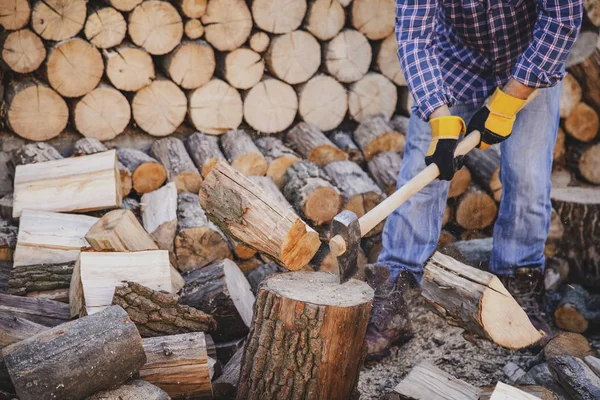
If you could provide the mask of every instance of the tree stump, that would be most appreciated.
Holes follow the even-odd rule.
[[[153,55],[163,55],[169,53],[180,43],[183,36],[183,23],[181,17],[175,8],[169,2],[161,1],[151,0],[142,2],[129,14],[128,25],[128,33],[134,43],[143,48],[149,53]]]
[[[132,181],[134,190],[139,194],[149,193],[160,188],[167,178],[167,171],[163,165],[155,159],[141,151],[129,148],[117,148],[117,156],[119,160],[131,173]]]
[[[219,141],[217,137],[199,132],[197,132],[187,137],[185,144],[189,154],[192,159],[204,178],[205,178],[214,166],[219,160],[225,160],[225,157],[221,151],[219,145]]]
[[[103,49],[118,46],[125,38],[127,30],[127,24],[122,14],[118,11],[111,7],[104,7],[93,11],[88,17],[85,24],[84,33],[87,40],[97,47]]]
[[[71,38],[78,34],[83,28],[87,16],[86,7],[86,1],[82,0],[50,0],[46,1],[39,1],[34,6],[31,15],[31,25],[34,31],[44,39],[52,41],[60,41]]]
[[[306,83],[297,88],[299,100],[299,114],[303,120],[323,131],[329,131],[338,127],[343,121],[347,112],[348,106],[348,97],[345,89],[340,83],[330,76],[323,75],[319,75],[312,78]],[[329,1],[337,2],[335,0],[324,0]]]
[[[178,85],[183,89],[195,89],[209,82],[212,77],[215,70],[216,63],[213,48],[207,43],[199,40],[193,41],[183,40],[177,47],[162,59],[162,65],[168,76]]]
[[[354,83],[350,86],[349,99],[349,115],[356,121],[361,122],[369,116],[382,115],[389,120],[396,108],[397,99],[397,89],[394,84],[381,74],[370,72],[358,81]]]
[[[152,83],[137,91],[132,101],[132,108],[133,118],[139,127],[150,135],[159,137],[169,135],[174,132],[181,125],[185,118],[187,109],[187,99],[183,91],[174,83],[170,80],[160,78],[153,81]]]
[[[144,50],[129,43],[125,43],[111,50],[104,50],[103,53],[106,64],[106,75],[115,88],[125,91],[130,91],[135,92],[149,85],[155,79],[155,73],[154,64],[151,56]]]
[[[358,30],[371,40],[380,40],[385,38],[394,31],[395,19],[395,2],[392,0],[355,0],[352,5],[351,16],[351,22],[353,27]]]
[[[571,114],[565,119],[564,126],[567,134],[581,142],[590,142],[596,137],[600,126],[600,122],[598,114],[594,109],[583,102],[579,102],[575,107]]]
[[[226,54],[221,63],[222,74],[229,84],[238,89],[249,89],[262,80],[265,68],[265,64],[261,55],[251,49],[245,48],[238,48]]]
[[[276,34],[282,34],[291,32],[297,29],[302,22],[305,16],[307,7],[306,0],[291,1],[285,0],[257,0],[252,3],[252,16],[257,26],[264,31]]]
[[[252,140],[250,134],[244,130],[231,130],[221,136],[221,146],[226,157],[231,166],[242,173],[247,176],[254,175],[262,176],[266,173],[268,166],[267,162]]]
[[[367,73],[371,63],[372,53],[371,45],[365,36],[356,30],[346,29],[341,32],[330,41],[324,45],[324,63],[326,71],[341,83],[350,83],[359,81]]]
[[[205,38],[216,50],[224,52],[233,50],[239,47],[246,42],[251,32],[253,23],[251,14],[244,0],[213,0],[208,3],[206,11],[201,18],[201,21],[205,27]]]
[[[34,33],[27,28],[7,34],[3,39],[2,50],[2,59],[11,70],[21,74],[29,73],[35,71],[42,63],[46,57],[46,50],[40,38]],[[2,14],[1,7],[0,5],[0,14]]]
[[[302,159],[295,153],[295,152],[283,144],[283,143],[280,139],[273,137],[263,137],[256,140],[255,143],[267,161],[268,167],[265,175],[272,178],[276,185],[280,188],[284,185],[284,176],[289,167]]]
[[[286,141],[305,158],[309,161],[314,163],[321,167],[335,161],[342,161],[348,159],[348,155],[336,146],[319,130],[315,127],[302,121],[289,131],[286,136]]]
[[[251,49],[257,53],[261,53],[265,52],[268,48],[270,44],[270,37],[264,32],[259,31],[253,34],[250,39],[249,44]]]
[[[242,100],[240,95],[237,90],[221,80],[217,79],[212,79],[211,81],[194,91],[189,97],[188,119],[196,129],[204,133],[218,135],[222,134],[232,129],[237,129],[242,121],[243,115]]]
[[[398,49],[398,45],[395,33],[392,33],[383,40],[379,49],[376,60],[376,66],[379,71],[380,72],[398,86],[407,86],[407,84],[397,55]]]
[[[197,193],[202,182],[202,178],[198,170],[189,156],[181,139],[170,137],[158,140],[152,145],[151,152],[154,157],[161,162],[167,171],[168,180],[175,183],[179,193],[185,191],[193,193]]]
[[[389,151],[403,153],[405,145],[405,136],[393,130],[387,119],[380,115],[374,115],[363,119],[353,134],[355,141],[361,149],[364,155],[366,161],[370,161],[374,156],[382,152]]]
[[[385,194],[390,195],[395,191],[397,178],[399,173],[402,161],[402,157],[396,152],[388,151],[379,153],[373,157],[371,159],[368,163],[368,169],[373,179]]]
[[[289,85],[276,79],[266,77],[245,94],[243,112],[245,121],[253,128],[259,132],[270,134],[281,132],[287,129],[294,121],[298,108],[298,99],[296,93],[293,88]]]
[[[0,3],[0,23],[4,28],[6,30],[17,30],[25,27],[29,22],[31,14],[31,9],[28,0],[7,0]]]
[[[310,33],[298,30],[290,33],[275,37],[271,40],[269,49],[265,57],[267,66],[273,75],[286,83],[294,85],[305,82],[313,76],[317,71],[321,63],[321,49],[319,43]],[[285,11],[286,13],[290,10],[286,7]],[[255,20],[258,18],[254,15]]]

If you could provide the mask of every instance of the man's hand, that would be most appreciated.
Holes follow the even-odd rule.
[[[456,170],[461,167],[461,159],[455,159],[454,154],[458,141],[459,136],[465,133],[465,124],[462,118],[455,116],[441,116],[430,118],[430,125],[432,133],[432,140],[425,161],[427,165],[434,163],[437,165],[440,171],[439,180],[451,180]]]

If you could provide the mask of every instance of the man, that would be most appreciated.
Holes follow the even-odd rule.
[[[376,265],[367,270],[369,282],[377,287],[374,308],[367,335],[370,356],[384,356],[391,344],[408,335],[410,325],[402,296],[406,288],[420,283],[424,264],[434,251],[439,237],[450,181],[461,162],[453,157],[459,136],[474,130],[482,132],[481,150],[497,143],[501,149],[500,177],[503,187],[498,217],[494,227],[494,246],[489,271],[498,275],[508,289],[529,314],[535,314],[537,302],[543,288],[544,250],[551,215],[550,178],[553,152],[559,121],[559,103],[565,61],[579,31],[582,19],[582,0],[397,0],[396,27],[398,54],[407,83],[415,102],[407,134],[407,142],[397,183],[399,188],[427,165],[434,163],[441,169],[439,179],[429,185],[388,217],[383,233],[383,249]],[[538,96],[524,107],[525,101],[535,89],[539,89]]]

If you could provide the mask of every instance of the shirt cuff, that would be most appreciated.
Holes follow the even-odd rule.
[[[450,91],[446,88],[442,88],[434,92],[418,104],[414,104],[412,108],[412,112],[416,114],[419,118],[426,122],[430,121],[429,120],[429,116],[437,109],[445,105],[449,107],[453,106],[456,102],[456,100]]]
[[[538,55],[534,55],[531,60],[524,55],[520,56],[510,76],[520,83],[531,88],[545,88],[554,86],[563,79],[565,75],[564,68],[560,68],[555,72],[551,72],[544,70],[539,67],[543,62]]]

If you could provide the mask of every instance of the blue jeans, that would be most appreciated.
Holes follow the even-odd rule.
[[[490,272],[499,275],[512,275],[517,267],[544,267],[544,247],[549,228],[551,212],[550,191],[551,187],[550,176],[552,168],[553,154],[559,123],[559,106],[562,83],[553,87],[540,90],[536,98],[518,113],[511,137],[500,144],[501,148],[500,178],[503,188],[498,217],[494,226],[493,250],[490,262]],[[382,236],[383,246],[378,262],[389,265],[392,271],[391,279],[395,279],[402,270],[409,270],[420,283],[422,277],[424,264],[435,250],[440,235],[442,218],[447,200],[449,181],[434,181],[391,214],[386,221]],[[425,168],[424,158],[431,139],[430,125],[413,115],[410,119],[405,150],[401,168],[397,181],[398,188]],[[467,123],[481,105],[458,105],[451,108],[451,114],[461,116]]]

